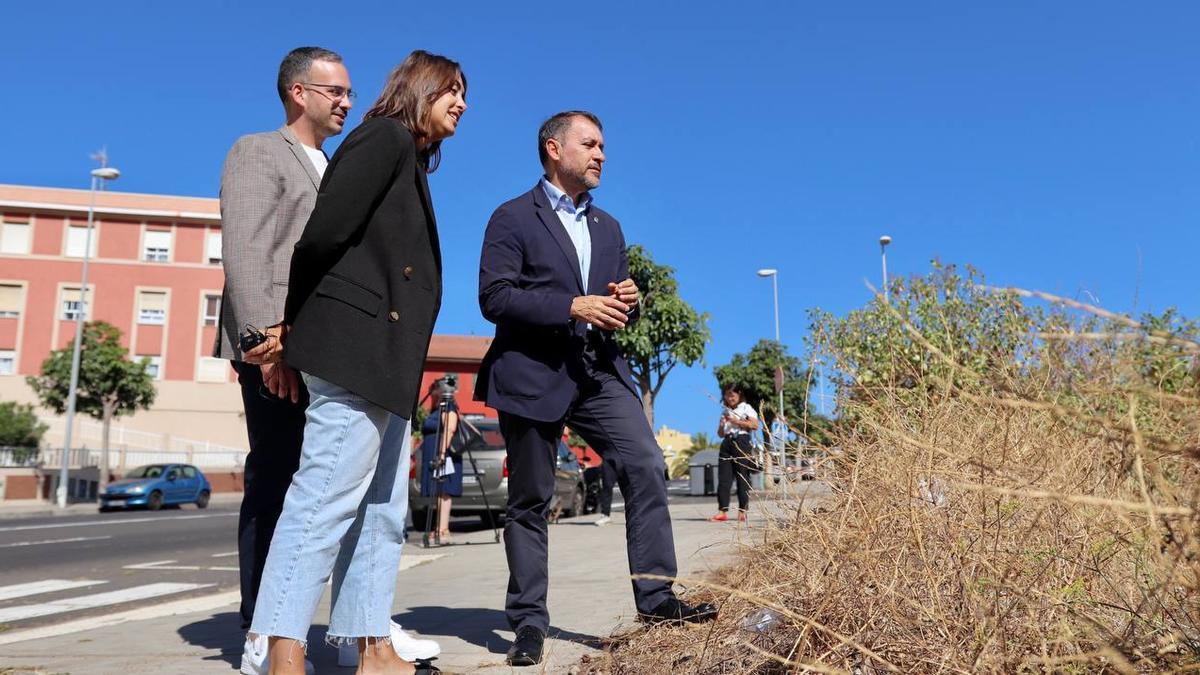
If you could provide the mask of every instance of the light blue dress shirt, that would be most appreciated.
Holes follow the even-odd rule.
[[[542,187],[550,201],[550,203],[570,238],[576,251],[585,294],[587,293],[592,251],[592,244],[587,220],[589,208],[592,201],[590,193],[584,192],[578,205],[570,197],[543,176],[541,183]]]

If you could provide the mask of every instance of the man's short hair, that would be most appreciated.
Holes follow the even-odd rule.
[[[314,61],[326,61],[340,63],[344,60],[340,55],[330,50],[319,47],[308,46],[294,49],[286,55],[280,65],[277,82],[278,95],[285,106],[288,99],[288,92],[293,84],[306,78]]]
[[[545,148],[547,141],[552,138],[562,142],[564,133],[570,126],[572,119],[576,117],[583,117],[595,124],[598,129],[603,130],[600,119],[593,113],[581,110],[571,110],[557,113],[542,123],[538,133],[538,149],[540,162],[543,166],[547,165],[549,158]]]

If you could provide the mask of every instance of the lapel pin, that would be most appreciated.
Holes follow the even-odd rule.
[[[598,224],[598,220],[599,220],[597,216],[594,216],[593,218],[593,222],[597,222]]]

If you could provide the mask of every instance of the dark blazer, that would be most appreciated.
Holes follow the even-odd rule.
[[[293,326],[284,350],[287,364],[342,387],[398,415],[409,418],[414,410],[425,358],[441,299],[441,262],[438,236],[424,168],[409,130],[390,118],[371,118],[351,132],[330,161],[323,178],[315,206],[292,256],[284,322]]]
[[[484,318],[496,324],[496,335],[481,365],[476,382],[475,398],[498,410],[540,421],[562,420],[579,386],[568,367],[568,360],[577,356],[586,327],[570,319],[571,300],[580,295],[608,295],[607,284],[629,278],[625,238],[617,220],[593,204],[587,220],[593,249],[588,281],[582,280],[575,248],[539,182],[532,190],[500,206],[493,214],[486,229],[480,262],[479,301]],[[610,362],[622,381],[637,395],[628,365],[618,351],[610,331],[600,331],[603,340],[601,357]]]

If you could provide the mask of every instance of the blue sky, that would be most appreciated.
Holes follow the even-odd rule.
[[[896,274],[923,273],[932,259],[975,264],[994,282],[1096,300],[1114,310],[1160,310],[1173,304],[1194,317],[1200,205],[1199,5],[1194,3],[1030,2],[963,3],[914,1],[859,3],[672,2],[668,3],[474,3],[22,3],[6,9],[1,182],[86,188],[90,153],[104,144],[122,173],[118,190],[215,196],[223,156],[239,134],[278,127],[282,114],[273,87],[278,61],[293,46],[316,43],[343,53],[360,97],[350,122],[369,107],[389,69],[416,47],[460,60],[469,79],[469,109],[431,184],[445,248],[445,300],[439,332],[491,334],[475,303],[478,254],[484,225],[495,205],[533,186],[538,174],[535,133],[542,118],[562,108],[590,108],[604,119],[609,160],[596,202],[622,220],[628,241],[645,245],[658,261],[676,266],[684,298],[713,316],[708,366],[673,373],[659,402],[657,422],[690,431],[710,431],[717,410],[705,393],[714,387],[710,369],[773,332],[770,282],[754,276],[759,267],[779,268],[783,340],[797,351],[807,330],[806,310],[815,305],[841,314],[867,302],[864,280],[879,282],[878,235],[890,233],[889,268]]]

